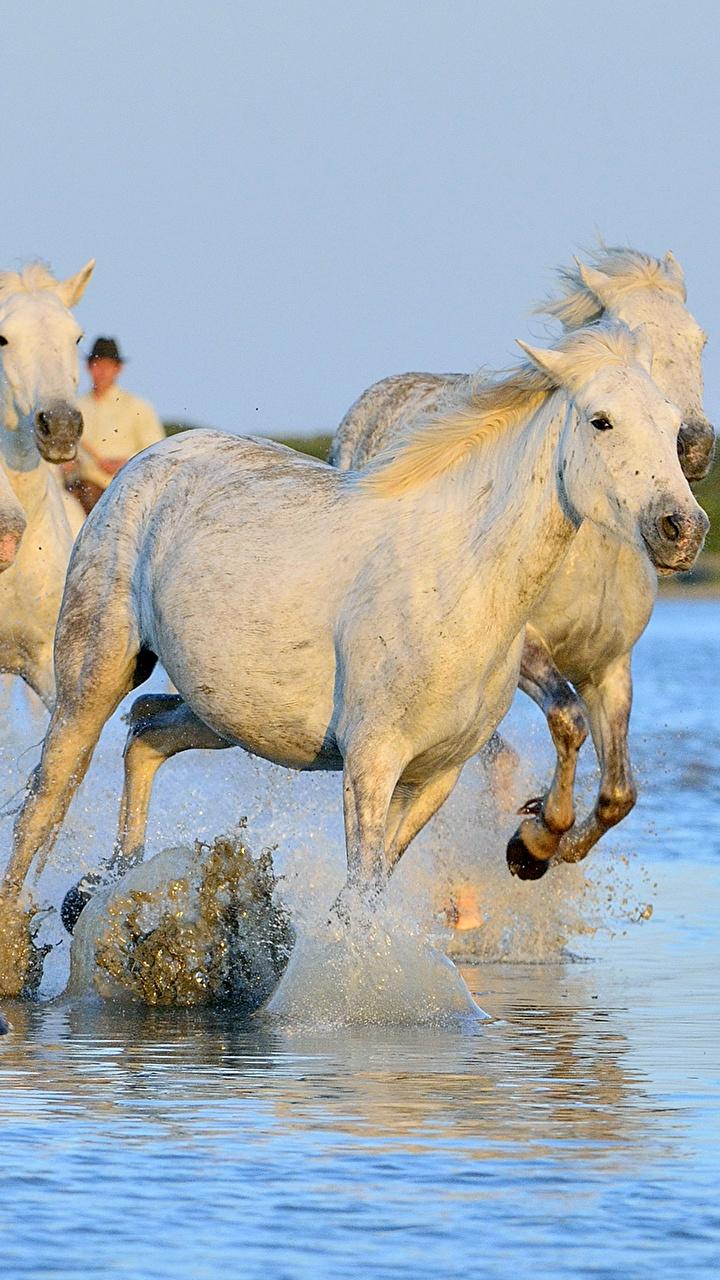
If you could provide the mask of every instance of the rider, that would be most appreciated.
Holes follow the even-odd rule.
[[[154,408],[147,402],[119,387],[116,382],[125,362],[115,338],[97,337],[87,361],[92,389],[77,400],[83,416],[84,427],[77,458],[70,475],[66,476],[66,487],[80,502],[87,514],[97,502],[115,475],[132,456],[166,436]]]

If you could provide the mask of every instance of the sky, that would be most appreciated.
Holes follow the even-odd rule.
[[[514,338],[544,343],[553,331],[527,309],[552,288],[552,269],[601,236],[661,256],[671,248],[685,269],[690,309],[711,337],[706,353],[706,408],[720,422],[720,264],[718,253],[720,78],[720,6],[712,0],[598,0],[593,4],[562,0],[268,0],[252,4],[213,0],[37,0],[23,6],[2,0],[0,14],[1,143],[0,268],[42,257],[62,278],[95,256],[97,268],[77,313],[89,343],[98,333],[117,337],[129,358],[123,384],[152,401],[162,416],[240,432],[279,436],[332,431],[359,393],[380,377],[412,369],[440,372],[502,367],[515,360]]]

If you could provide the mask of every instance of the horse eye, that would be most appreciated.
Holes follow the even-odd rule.
[[[613,429],[613,425],[605,415],[597,415],[591,419],[591,425],[596,429],[600,431],[605,431]]]
[[[76,340],[76,345],[79,345],[82,339],[83,335],[81,333]]]
[[[8,340],[2,335],[0,335],[0,347],[4,346],[8,344]]]

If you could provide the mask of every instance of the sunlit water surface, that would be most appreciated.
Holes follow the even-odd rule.
[[[484,962],[463,967],[464,977],[491,1021],[456,1020],[444,1026],[336,1026],[219,1011],[149,1009],[59,998],[34,1005],[5,1002],[13,1032],[0,1042],[0,1275],[4,1277],[258,1278],[373,1277],[716,1277],[720,1271],[718,944],[720,903],[720,605],[714,602],[662,603],[636,652],[633,754],[642,787],[640,804],[615,839],[585,867],[555,870],[536,885],[520,885],[503,871],[502,838],[513,822],[507,814],[496,829],[474,764],[436,824],[407,856],[393,891],[396,909],[430,921],[448,887],[461,881],[475,891],[485,922],[463,945]],[[247,814],[250,842],[275,846],[284,894],[299,924],[330,902],[343,877],[338,778],[295,778],[230,752],[174,759],[161,773],[151,816],[150,854],[181,839],[217,834]],[[65,887],[112,844],[123,726],[110,725],[52,861],[36,886],[37,901],[57,904]],[[6,691],[3,719],[12,721],[2,768],[9,797],[35,759],[44,721],[15,687]],[[538,714],[519,698],[507,726],[513,743],[536,761],[535,784],[547,776],[550,759]],[[56,946],[48,961],[44,996],[62,990],[67,972],[67,942],[53,913],[45,929]],[[583,780],[588,796],[595,781],[588,755]],[[2,848],[7,853],[10,818],[2,822]]]

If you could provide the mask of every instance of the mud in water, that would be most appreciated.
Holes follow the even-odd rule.
[[[96,893],[77,923],[71,954],[70,995],[94,992],[108,998],[134,998],[147,1004],[187,1006],[210,1003],[231,1003],[249,1011],[258,1007],[273,992],[287,964],[294,940],[288,913],[276,900],[271,855],[266,853],[256,860],[239,836],[220,836],[210,846],[197,841],[194,846],[169,849],[129,872],[121,881]]]

